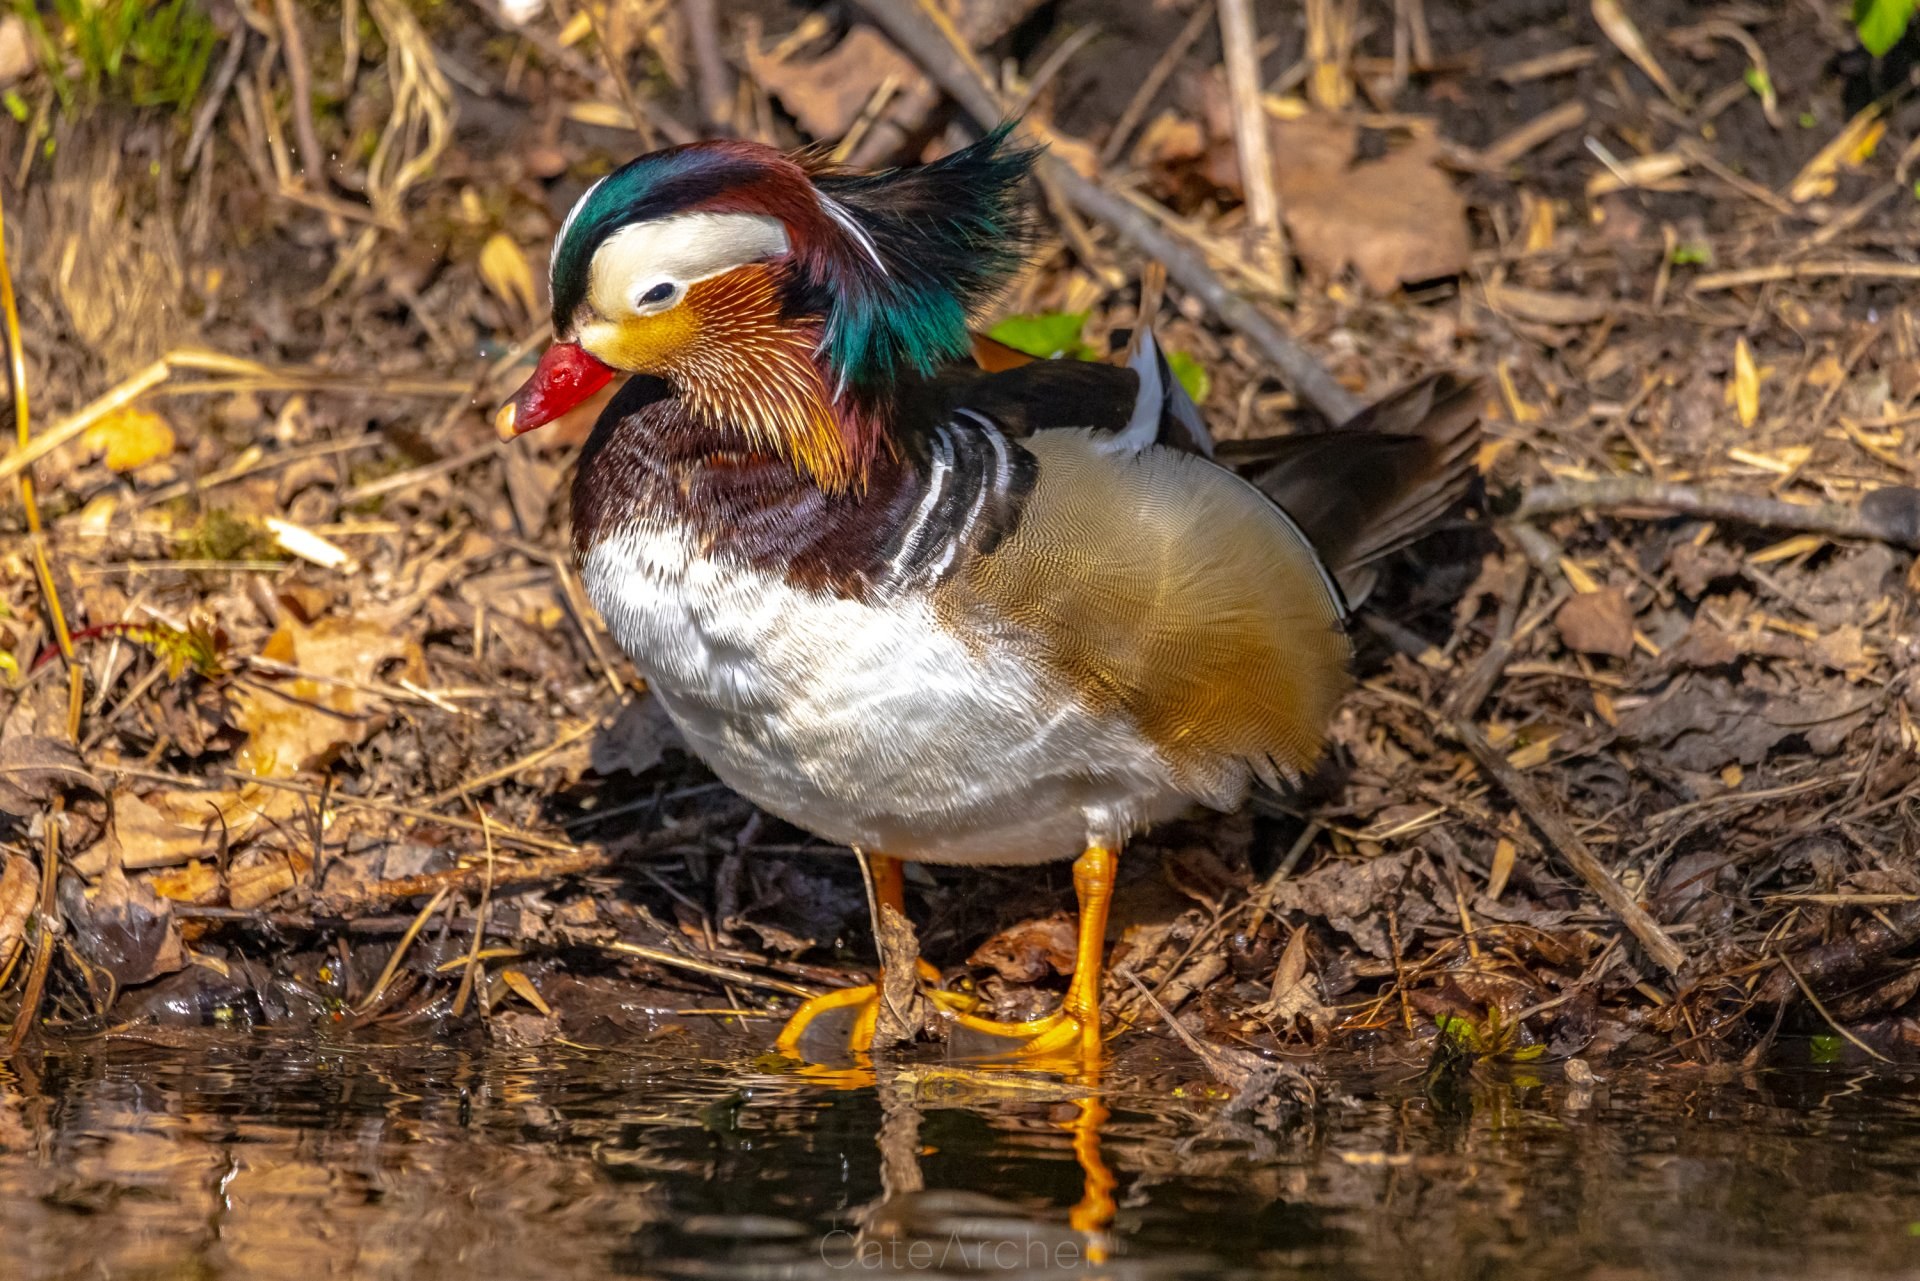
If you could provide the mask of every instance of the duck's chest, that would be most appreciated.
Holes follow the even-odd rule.
[[[683,529],[638,524],[601,541],[583,556],[583,584],[612,631],[696,751],[730,785],[767,809],[831,839],[933,860],[1025,861],[1070,855],[1086,834],[1090,809],[1131,827],[1136,801],[1151,810],[1165,772],[1130,729],[1091,716],[1068,691],[1001,641],[955,636],[925,599],[911,593],[863,601],[794,585],[775,572],[700,552]]]

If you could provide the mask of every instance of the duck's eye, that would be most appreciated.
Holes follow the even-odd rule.
[[[644,305],[662,303],[672,298],[676,291],[676,286],[669,282],[661,282],[651,287],[639,296],[638,303]]]

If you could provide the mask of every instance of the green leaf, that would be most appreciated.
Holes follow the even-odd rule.
[[[1844,1043],[1840,1036],[1832,1034],[1815,1034],[1809,1038],[1810,1054],[1811,1062],[1815,1064],[1831,1064],[1839,1061]]]
[[[1855,0],[1853,19],[1862,46],[1875,57],[1882,57],[1902,39],[1914,15],[1917,0]]]
[[[1749,66],[1743,74],[1743,78],[1748,87],[1758,96],[1766,99],[1772,92],[1772,87],[1770,79],[1765,72],[1755,66]]]
[[[989,330],[989,337],[1027,354],[1042,358],[1052,358],[1064,355],[1079,359],[1090,359],[1095,354],[1079,338],[1088,316],[1086,312],[1072,313],[1058,312],[1009,316]]]
[[[1209,373],[1203,364],[1187,352],[1170,350],[1165,352],[1169,367],[1195,405],[1203,404],[1209,394],[1211,382]]]
[[[1484,1048],[1484,1039],[1471,1020],[1457,1015],[1441,1014],[1436,1020],[1437,1029],[1446,1041],[1458,1049],[1473,1054],[1480,1054]]]

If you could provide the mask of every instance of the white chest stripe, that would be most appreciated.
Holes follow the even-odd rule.
[[[914,509],[899,551],[893,559],[890,569],[895,570],[912,562],[925,540],[929,522],[948,486],[953,472],[954,454],[950,435],[943,427],[935,434],[933,459],[927,490]]]

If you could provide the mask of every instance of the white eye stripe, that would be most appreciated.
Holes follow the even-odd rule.
[[[790,244],[783,224],[777,218],[755,214],[690,213],[633,224],[611,234],[595,254],[590,271],[589,298],[600,314],[612,317],[634,308],[638,296],[661,282],[681,288],[743,265],[787,253]]]

